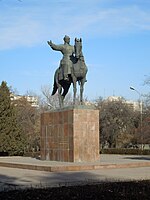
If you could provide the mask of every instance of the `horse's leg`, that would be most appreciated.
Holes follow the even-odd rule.
[[[86,80],[86,78],[82,78],[84,79],[81,79],[80,84],[80,103],[83,104],[83,94],[84,88],[84,84]]]
[[[59,83],[58,87],[58,91],[59,105],[61,109],[63,106],[63,99],[61,94],[62,90],[62,87]]]
[[[63,88],[64,90],[62,95],[65,99],[65,97],[69,90],[71,83],[67,83]]]
[[[64,96],[61,95],[60,97],[61,101],[61,108],[65,107],[64,106]]]
[[[76,92],[77,94],[76,81],[77,81],[76,77],[73,77],[73,90],[74,94],[73,98],[73,102],[74,106],[76,102]]]

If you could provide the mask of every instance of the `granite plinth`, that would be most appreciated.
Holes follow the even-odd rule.
[[[71,162],[91,162],[99,160],[99,111],[94,109],[85,108],[79,107],[68,107],[70,108],[59,110],[55,110],[50,112],[42,113],[41,116],[41,159],[44,160],[58,161]]]

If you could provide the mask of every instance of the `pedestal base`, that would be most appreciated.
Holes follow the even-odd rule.
[[[75,162],[91,162],[99,160],[99,110],[89,109],[78,107],[80,108],[71,108],[43,113],[41,115],[41,159],[44,160],[58,161]]]

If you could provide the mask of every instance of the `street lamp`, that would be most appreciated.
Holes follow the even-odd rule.
[[[133,87],[131,85],[130,89],[133,90],[139,94],[140,106],[140,131],[141,137],[141,141],[142,145],[141,143],[141,149],[143,149],[143,141],[142,128],[142,121],[143,107],[142,98],[142,94],[137,90]]]

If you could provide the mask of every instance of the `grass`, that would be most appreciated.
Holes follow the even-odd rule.
[[[0,199],[5,200],[59,200],[90,200],[88,199],[95,200],[146,200],[150,200],[150,180],[146,180],[148,181],[141,181],[119,182],[105,182],[93,184],[82,185],[70,186],[66,186],[51,188],[36,188],[24,189],[8,191],[4,191],[0,192]]]

